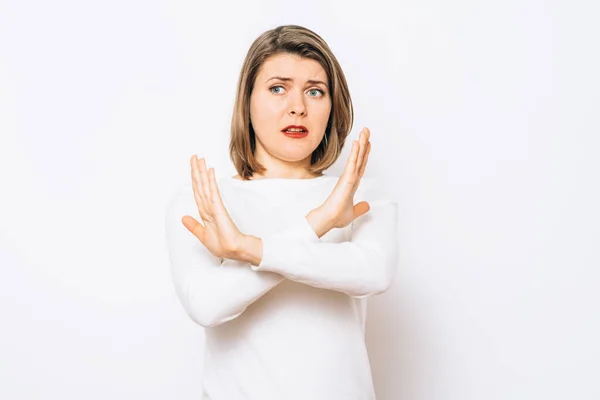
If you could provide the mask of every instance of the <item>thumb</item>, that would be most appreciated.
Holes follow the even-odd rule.
[[[370,206],[368,202],[364,201],[362,201],[354,205],[354,211],[355,219],[366,213],[370,210]]]
[[[181,220],[184,226],[193,234],[200,240],[202,241],[202,240],[204,236],[204,229],[205,229],[197,220],[190,216],[186,215],[187,216],[183,216]]]

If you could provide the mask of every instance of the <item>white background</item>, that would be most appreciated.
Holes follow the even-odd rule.
[[[172,286],[164,236],[164,207],[174,188],[189,180],[189,156],[206,157],[219,176],[234,174],[228,155],[229,125],[239,71],[249,45],[262,32],[282,24],[301,24],[317,32],[327,41],[345,70],[357,113],[351,139],[366,125],[372,130],[372,150],[366,175],[386,179],[400,204],[400,266],[391,291],[370,299],[367,337],[378,400],[600,399],[600,274],[599,105],[598,7],[594,2],[508,1],[368,1],[352,5],[342,1],[204,3],[196,1],[55,1],[0,1],[0,399],[199,399],[203,330],[185,315]],[[350,150],[346,147],[340,160],[328,173],[338,173]]]

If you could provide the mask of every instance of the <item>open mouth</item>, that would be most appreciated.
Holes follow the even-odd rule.
[[[292,137],[303,137],[307,135],[309,133],[307,128],[303,126],[289,126],[285,128],[281,131],[287,136]]]

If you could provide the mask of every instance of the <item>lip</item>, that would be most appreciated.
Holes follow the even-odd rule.
[[[299,125],[290,125],[280,130],[283,132],[287,134],[287,135],[298,136],[305,136],[307,133],[308,135],[308,130],[305,126]],[[294,133],[284,132],[288,129],[292,129],[293,128],[297,129],[301,129],[306,132],[298,133]]]

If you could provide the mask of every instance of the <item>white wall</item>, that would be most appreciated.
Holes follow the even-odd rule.
[[[508,1],[399,2],[272,2],[207,5],[192,1],[0,1],[0,399],[198,399],[203,331],[185,315],[172,286],[164,238],[164,208],[173,188],[189,179],[189,156],[205,156],[219,175],[234,174],[227,155],[229,121],[239,70],[249,45],[262,31],[291,22],[311,28],[325,38],[345,69],[357,111],[353,139],[364,125],[371,128],[373,147],[366,175],[387,179],[400,202],[401,264],[392,290],[370,300],[367,338],[379,400],[600,399],[599,226],[599,105],[598,6],[592,2]],[[341,160],[329,173],[339,172],[349,152],[346,148]]]

